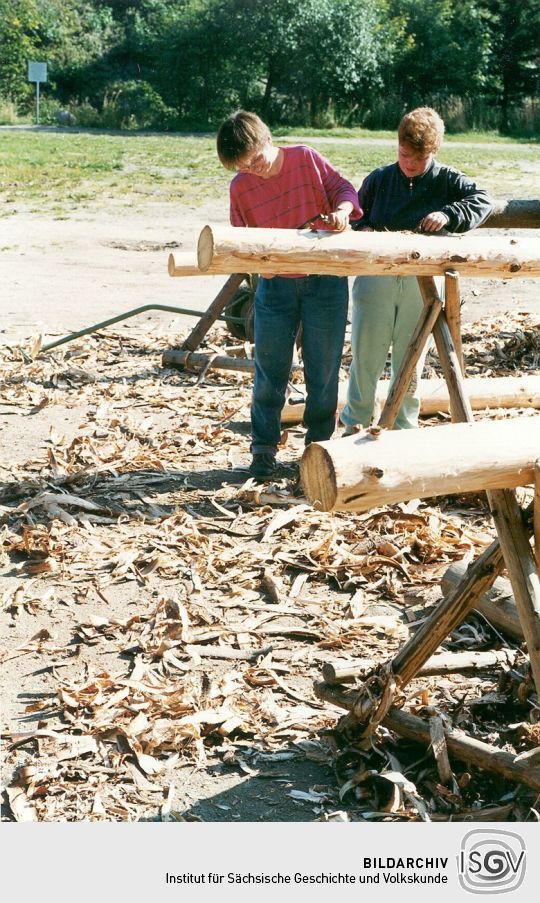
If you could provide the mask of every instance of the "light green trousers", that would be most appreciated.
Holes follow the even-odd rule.
[[[352,361],[350,370],[347,403],[341,415],[342,422],[348,427],[358,425],[368,428],[374,416],[377,383],[384,369],[388,353],[391,346],[391,384],[394,381],[423,308],[423,302],[416,277],[384,276],[360,276],[355,279],[353,289],[352,333],[351,337]],[[430,342],[421,356],[394,425],[395,429],[417,428],[420,403],[418,387]],[[444,279],[437,276],[435,280],[441,299],[444,292]]]

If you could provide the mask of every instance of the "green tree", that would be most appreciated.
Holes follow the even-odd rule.
[[[154,39],[153,54],[156,60],[156,77],[159,89],[167,103],[175,105],[184,118],[199,116],[202,121],[213,123],[236,106],[250,106],[270,121],[305,121],[315,123],[334,112],[339,119],[346,118],[366,104],[369,95],[383,88],[385,70],[390,64],[396,37],[395,27],[385,22],[381,12],[387,5],[381,0],[272,0],[188,0],[173,7],[156,6],[152,17],[140,22],[141,31],[151,29]]]
[[[473,96],[484,89],[490,44],[490,35],[486,27],[485,14],[477,0],[390,0],[388,12],[401,20],[404,30],[404,39],[394,69],[394,86],[402,92],[405,101],[408,105],[429,101],[436,97],[461,96]]]
[[[27,62],[36,58],[40,46],[39,29],[40,19],[38,7],[34,0],[0,0],[0,96],[16,102],[21,102],[32,95],[32,89],[27,80]]]
[[[117,36],[110,10],[96,7],[92,0],[0,0],[0,93],[24,106],[33,95],[33,90],[27,81],[27,63],[34,58],[49,63],[49,91],[58,91],[61,99],[69,97],[73,92],[75,73],[85,69],[91,61],[101,57]]]
[[[512,130],[513,109],[526,97],[537,94],[537,88],[540,77],[540,0],[481,0],[481,5],[486,15],[490,37],[489,72],[489,89],[498,104],[500,112],[499,128],[504,133]]]
[[[253,38],[252,45],[261,62],[265,88],[262,104],[263,113],[272,108],[272,99],[282,98],[288,109],[276,111],[298,119],[304,113],[313,125],[334,113],[339,121],[350,119],[358,109],[365,109],[376,92],[382,90],[385,71],[391,61],[398,34],[393,23],[383,18],[384,5],[374,0],[303,0],[299,4],[286,0],[277,0],[268,16],[263,4],[257,4],[258,16],[252,19]]]

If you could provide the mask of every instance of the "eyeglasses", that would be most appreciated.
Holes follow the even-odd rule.
[[[238,162],[234,168],[238,171],[249,171],[258,166],[264,161],[266,144],[263,149],[258,151],[256,154],[246,161]]]

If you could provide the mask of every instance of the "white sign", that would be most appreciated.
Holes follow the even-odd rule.
[[[32,82],[47,82],[47,63],[37,62],[28,62],[28,80]]]

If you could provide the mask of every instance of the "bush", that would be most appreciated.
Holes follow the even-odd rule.
[[[48,97],[41,97],[40,102],[40,125],[58,125],[57,114],[64,108],[56,99]]]
[[[126,81],[110,83],[107,87],[99,108],[90,102],[88,98],[78,104],[70,104],[69,109],[75,118],[77,125],[84,128],[96,128],[122,130],[127,129],[146,129],[169,130],[179,126],[177,113],[165,104],[160,95],[146,82]]]
[[[28,121],[28,117],[21,118],[15,104],[12,100],[5,99],[0,97],[0,125],[13,125]]]
[[[104,98],[102,112],[102,126],[121,129],[141,129],[164,128],[174,116],[174,112],[167,107],[159,93],[148,82],[127,81],[114,83],[107,88],[107,92]]]
[[[101,125],[101,113],[86,100],[78,104],[70,104],[69,108],[75,118],[77,125],[83,128],[99,128]]]

